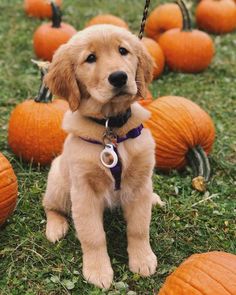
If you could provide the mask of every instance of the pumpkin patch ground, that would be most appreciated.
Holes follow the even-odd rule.
[[[39,75],[37,67],[32,66],[30,59],[35,58],[32,46],[32,35],[43,22],[37,18],[30,18],[24,13],[23,0],[0,0],[0,7],[0,121],[0,151],[12,165],[18,182],[18,193],[16,209],[0,229],[0,295],[33,294],[90,294],[97,295],[108,294],[149,295],[158,293],[167,277],[186,259],[192,255],[217,250],[236,254],[236,226],[235,222],[236,202],[235,180],[236,172],[235,146],[236,142],[235,112],[236,104],[236,52],[235,48],[236,32],[219,35],[210,35],[214,43],[215,49],[214,59],[206,70],[198,74],[187,74],[171,72],[165,69],[161,76],[152,82],[149,88],[154,99],[165,96],[180,96],[191,100],[207,112],[214,122],[216,137],[209,159],[211,167],[211,177],[205,193],[196,192],[191,186],[192,173],[188,167],[181,172],[174,170],[167,173],[155,171],[153,178],[154,189],[166,203],[166,207],[153,209],[150,231],[151,245],[158,258],[158,269],[155,275],[147,278],[142,278],[130,272],[127,267],[126,234],[126,227],[121,210],[105,213],[104,223],[107,236],[108,249],[115,275],[115,280],[110,290],[105,292],[94,287],[84,281],[81,271],[82,258],[80,245],[74,233],[74,228],[72,222],[66,238],[54,245],[48,242],[45,237],[45,217],[42,205],[42,195],[45,190],[48,168],[25,163],[14,155],[8,145],[8,123],[12,110],[26,99],[37,93],[39,85]],[[83,28],[90,19],[99,14],[112,14],[124,20],[132,32],[138,32],[142,15],[144,1],[128,0],[124,1],[94,0],[63,0],[63,20],[79,30]],[[191,12],[195,29],[195,12],[197,1],[186,1]],[[151,9],[166,2],[152,0]]]

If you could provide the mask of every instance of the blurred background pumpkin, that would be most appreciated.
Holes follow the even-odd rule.
[[[61,12],[58,6],[53,2],[51,3],[52,15],[52,23],[45,23],[39,26],[35,32],[33,36],[33,43],[34,51],[37,57],[44,60],[51,61],[54,53],[61,45],[69,41],[70,38],[77,32],[75,28],[67,23],[63,23],[61,19]]]
[[[27,15],[32,17],[45,18],[51,18],[52,16],[52,11],[49,0],[24,0],[24,9]],[[54,0],[55,4],[59,6],[61,6],[62,2],[62,0]]]
[[[153,79],[155,79],[159,77],[162,73],[164,69],[165,63],[165,59],[164,54],[161,48],[157,42],[150,38],[144,37],[143,36],[142,40],[148,51],[152,57],[154,62]]]
[[[207,68],[211,62],[214,54],[214,46],[213,42],[211,38],[207,33],[197,30],[191,28],[191,23],[190,16],[186,7],[183,1],[178,0],[178,4],[181,9],[183,21],[183,25],[182,29],[172,29],[162,34],[158,41],[164,53],[166,60],[167,64],[171,70],[184,72],[189,73],[195,73],[200,72]]]
[[[173,28],[182,28],[182,17],[181,12],[177,4],[173,3],[168,3],[157,6],[152,12],[151,12],[147,19],[145,27],[145,32],[147,36],[157,41],[164,32]]]
[[[91,25],[105,24],[109,24],[119,26],[128,29],[128,24],[122,19],[121,18],[111,14],[101,14],[99,15],[98,15],[89,20],[85,26],[86,27],[93,26]]]
[[[2,153],[0,153],[0,226],[4,224],[8,217],[11,215],[15,208],[17,200],[18,188],[17,179],[13,169],[10,163]]]
[[[196,9],[196,19],[198,27],[209,32],[218,34],[222,34],[227,33],[233,31],[236,27],[236,3],[232,0],[204,0],[199,3]]]

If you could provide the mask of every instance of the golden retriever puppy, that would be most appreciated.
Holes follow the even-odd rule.
[[[113,279],[113,272],[107,250],[105,233],[103,227],[103,212],[105,207],[118,205],[122,206],[127,224],[127,230],[129,265],[130,270],[143,276],[149,276],[155,272],[157,265],[157,259],[150,246],[149,239],[149,231],[152,202],[158,202],[158,196],[154,194],[151,180],[154,163],[154,151],[155,145],[149,130],[142,127],[141,123],[149,118],[149,112],[135,102],[140,96],[144,97],[147,84],[152,80],[152,60],[138,38],[130,32],[124,29],[110,25],[97,25],[81,31],[57,51],[45,79],[45,83],[53,93],[68,99],[71,110],[64,117],[63,128],[69,133],[64,145],[62,154],[53,161],[49,174],[46,192],[43,201],[43,205],[47,216],[46,235],[49,241],[55,242],[64,237],[68,229],[66,216],[71,213],[76,231],[81,244],[83,255],[83,275],[90,282],[102,288],[109,288]],[[111,168],[107,167],[111,162],[120,169],[114,176]],[[135,136],[130,137],[133,131],[138,132]],[[100,159],[102,151],[105,159]],[[108,148],[112,148],[112,152],[107,152]],[[107,153],[111,161],[106,159]]]

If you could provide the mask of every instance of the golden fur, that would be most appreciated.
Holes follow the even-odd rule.
[[[69,134],[65,142],[62,154],[53,161],[49,174],[46,192],[43,200],[43,204],[47,217],[46,235],[49,241],[55,242],[64,237],[68,229],[68,224],[65,216],[71,213],[77,234],[80,241],[83,253],[83,274],[88,281],[100,287],[109,288],[113,278],[113,272],[107,251],[105,233],[103,227],[103,210],[107,206],[121,205],[127,222],[127,231],[129,264],[130,270],[144,276],[148,276],[156,272],[157,260],[149,245],[149,230],[152,202],[160,202],[159,197],[153,193],[151,177],[154,165],[154,151],[155,145],[149,130],[143,129],[139,137],[122,142],[118,146],[119,154],[122,160],[122,179],[120,191],[114,191],[114,180],[109,169],[105,168],[99,160],[103,147],[83,141],[80,136],[90,139],[101,141],[104,133],[104,126],[98,124],[87,117],[103,118],[109,116],[114,116],[123,112],[131,105],[132,116],[123,127],[114,129],[119,136],[123,136],[130,130],[138,126],[149,117],[149,112],[142,108],[136,101],[140,95],[145,97],[145,88],[152,78],[152,60],[138,38],[126,30],[110,25],[97,25],[86,29],[80,32],[58,50],[54,57],[45,81],[48,86],[53,93],[68,99],[71,109],[64,117],[63,127]],[[108,81],[108,76],[115,71],[125,71],[128,77],[127,85],[120,90],[115,89]],[[92,53],[96,54],[97,60],[93,63],[86,62],[86,57]],[[129,52],[126,56],[119,53],[119,46],[125,47]]]

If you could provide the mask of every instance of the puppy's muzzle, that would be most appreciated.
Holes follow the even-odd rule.
[[[127,74],[123,71],[116,71],[109,75],[108,80],[110,84],[116,88],[120,88],[126,85],[128,78]]]

